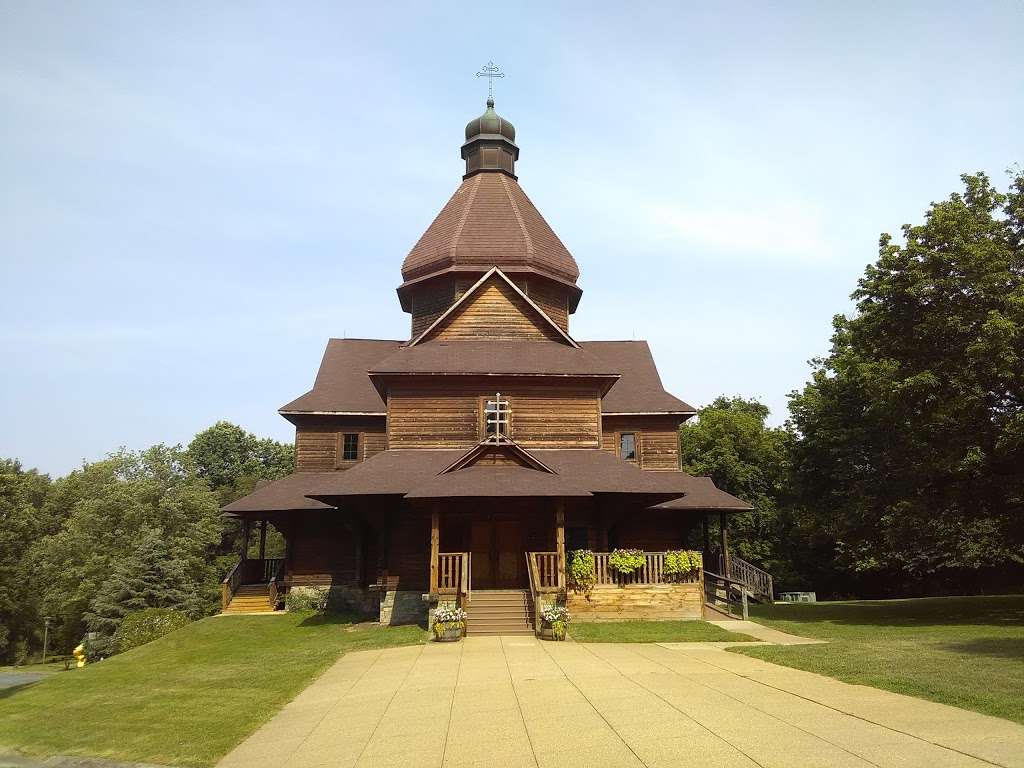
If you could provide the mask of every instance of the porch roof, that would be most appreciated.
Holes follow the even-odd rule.
[[[653,505],[650,509],[665,510],[692,510],[734,512],[745,511],[753,509],[752,505],[728,493],[717,488],[710,477],[694,477],[690,476],[688,484],[688,488],[685,494],[681,497]]]
[[[596,449],[539,449],[528,452],[552,471],[547,472],[520,466],[479,464],[444,472],[467,453],[464,449],[393,449],[379,453],[345,472],[319,473],[308,495],[326,503],[338,503],[347,496],[400,495],[410,499],[461,497],[584,497],[600,493],[633,494],[690,501],[675,507],[657,506],[665,509],[738,511],[751,508],[746,503],[717,489],[709,478],[695,478],[680,471],[644,471],[608,452]]]
[[[298,511],[328,509],[332,506],[310,498],[307,494],[316,487],[322,479],[336,474],[332,472],[319,472],[317,473],[296,473],[259,487],[250,494],[223,507],[221,511],[228,514],[287,511]]]

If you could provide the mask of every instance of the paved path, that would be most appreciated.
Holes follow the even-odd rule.
[[[924,768],[1024,766],[1024,726],[970,712],[773,665],[707,645],[668,645],[548,643],[529,638],[484,638],[346,655],[220,763],[221,768],[294,768],[313,766],[374,768],[414,766],[512,768],[529,765],[556,768],[687,766],[797,768],[802,766]]]
[[[751,621],[735,619],[731,620],[713,620],[708,622],[729,631],[748,635],[756,638],[761,641],[778,645],[798,645],[821,644],[827,641],[808,638],[788,633]]]
[[[15,687],[39,681],[53,673],[50,672],[8,672],[0,673],[0,689]]]

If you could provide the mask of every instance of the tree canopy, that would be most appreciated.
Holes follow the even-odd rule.
[[[938,579],[1024,562],[1024,526],[1020,525],[1024,492],[1024,175],[1014,177],[1009,193],[999,193],[983,173],[962,176],[964,191],[931,205],[922,224],[903,226],[902,242],[887,234],[881,235],[878,260],[866,270],[855,291],[856,315],[835,317],[830,355],[815,361],[811,382],[790,397],[791,425],[797,433],[793,456],[797,489],[804,504],[829,523],[834,541],[835,568],[849,574]]]

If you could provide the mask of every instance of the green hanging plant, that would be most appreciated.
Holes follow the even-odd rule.
[[[596,583],[596,576],[594,556],[591,550],[576,550],[569,553],[567,586],[575,592],[589,596]]]
[[[666,553],[663,571],[664,575],[677,576],[683,576],[701,570],[703,566],[702,552],[690,550],[675,550]]]
[[[628,575],[642,568],[645,563],[646,559],[644,552],[640,549],[616,548],[610,553],[608,561],[608,566],[613,570],[623,575]]]

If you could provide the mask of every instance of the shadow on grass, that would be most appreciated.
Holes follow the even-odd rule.
[[[963,654],[988,656],[1015,660],[1024,662],[1024,638],[979,638],[958,643],[944,644],[943,649]]]
[[[378,628],[382,626],[377,621],[378,615],[352,612],[328,612],[323,614],[311,613],[300,622],[299,626],[303,627],[326,626],[349,626],[354,630],[365,628]],[[423,630],[427,629],[426,620],[414,624]],[[411,624],[403,626],[414,626]]]
[[[1000,626],[1024,626],[1024,595],[926,598],[899,600],[853,601],[783,605],[754,606],[751,611],[752,617],[798,622],[829,622],[845,625],[889,626],[895,627],[977,625]]]

